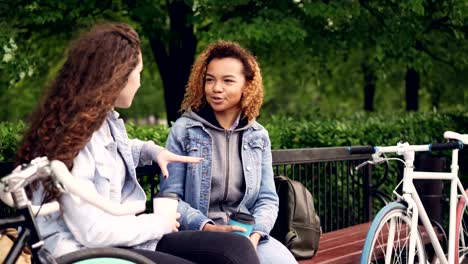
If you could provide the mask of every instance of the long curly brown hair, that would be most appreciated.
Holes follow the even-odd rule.
[[[183,102],[182,101],[181,111],[196,111],[207,104],[204,90],[206,73],[208,64],[214,59],[233,58],[240,60],[243,66],[243,71],[246,81],[241,100],[241,111],[250,121],[256,118],[259,114],[261,106],[263,102],[263,85],[261,71],[258,63],[253,55],[248,51],[235,42],[221,40],[211,44],[200,54],[192,67]]]
[[[17,163],[26,163],[36,157],[46,156],[51,160],[59,160],[65,163],[70,170],[73,166],[73,160],[90,139],[93,133],[100,128],[104,121],[108,112],[112,110],[115,101],[126,84],[130,74],[136,67],[139,61],[140,47],[139,35],[129,25],[118,23],[105,23],[93,27],[90,31],[84,34],[75,41],[69,50],[66,60],[39,104],[30,121],[29,129],[24,136],[17,153]]]

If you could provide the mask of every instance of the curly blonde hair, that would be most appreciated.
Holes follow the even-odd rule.
[[[211,44],[200,54],[192,67],[183,102],[182,101],[181,111],[196,111],[207,104],[204,91],[205,81],[205,77],[208,65],[213,59],[232,58],[238,59],[243,64],[243,71],[246,81],[241,100],[241,111],[249,121],[255,119],[259,114],[261,106],[263,102],[263,85],[261,71],[258,63],[253,55],[248,51],[235,42],[221,40]]]

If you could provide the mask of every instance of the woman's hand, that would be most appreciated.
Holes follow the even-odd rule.
[[[169,176],[167,166],[170,163],[175,162],[194,163],[198,164],[205,159],[201,157],[197,157],[183,156],[175,154],[166,149],[164,149],[157,155],[156,160],[161,170],[163,176],[166,178]]]
[[[173,214],[157,213],[156,213],[151,214],[155,216],[155,224],[161,227],[163,234],[168,234],[174,232],[178,232],[179,226],[180,228],[180,224],[177,220],[181,217],[180,213],[177,212]]]
[[[249,238],[251,241],[255,249],[257,249],[257,246],[261,237],[262,236],[258,233],[255,232],[253,233],[249,236]]]
[[[202,230],[205,231],[224,232],[232,232],[237,231],[242,232],[246,232],[247,230],[243,227],[238,226],[234,225],[215,225],[207,223],[208,224],[205,224]]]

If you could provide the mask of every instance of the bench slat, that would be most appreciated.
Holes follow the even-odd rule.
[[[324,233],[321,238],[317,255],[310,259],[298,261],[300,264],[339,263],[358,263],[361,255],[362,247],[364,243],[365,237],[370,226],[370,222],[330,232]]]
[[[359,263],[362,252],[362,250],[368,230],[372,222],[356,225],[347,228],[341,229],[323,234],[320,240],[319,249],[318,253],[313,258],[299,261],[300,264],[346,264]],[[423,226],[419,226],[424,244],[430,243],[429,237],[427,232]],[[443,234],[436,228],[437,235],[439,240],[443,238]]]

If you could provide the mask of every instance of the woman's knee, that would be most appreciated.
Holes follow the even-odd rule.
[[[220,243],[224,244],[224,255],[229,259],[230,263],[250,263],[254,264],[255,263],[259,263],[258,257],[257,253],[250,240],[246,237],[238,234],[230,233],[224,233],[222,239]]]
[[[297,262],[292,254],[283,244],[271,237],[269,239],[260,242],[257,248],[258,255],[261,264],[271,263],[292,264]]]

